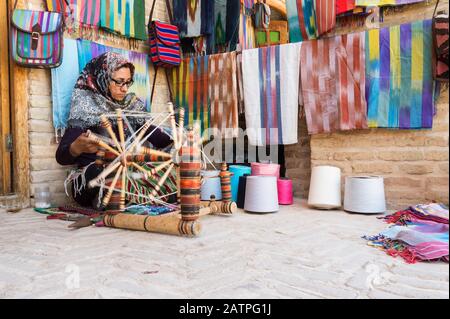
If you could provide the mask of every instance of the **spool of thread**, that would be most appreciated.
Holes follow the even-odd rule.
[[[228,202],[232,200],[231,187],[231,179],[230,175],[231,175],[229,171],[226,163],[223,163],[221,169],[220,176],[221,180],[222,198],[223,202]]]
[[[277,189],[277,178],[274,176],[248,176],[246,186],[245,202],[244,209],[249,212],[258,213],[268,213],[277,212],[279,208]]]
[[[202,171],[201,174],[203,177],[203,182],[201,188],[201,200],[208,201],[210,200],[212,195],[214,195],[216,200],[221,200],[222,198],[221,184],[220,175],[219,177],[220,171],[218,170],[213,170],[211,171]]]
[[[245,203],[246,183],[247,177],[251,175],[247,174],[243,175],[245,176],[240,176],[239,179],[238,191],[237,202],[237,207],[241,209],[244,209]]]
[[[278,196],[279,204],[282,205],[292,205],[293,203],[293,184],[292,180],[285,178],[280,178],[282,179],[278,179],[277,183],[278,187]]]
[[[238,198],[239,180],[240,177],[246,174],[251,174],[251,167],[247,166],[237,165],[232,165],[228,167],[231,174],[232,172],[231,181],[232,199],[235,203],[236,202]]]
[[[259,163],[253,162],[255,163],[251,163],[251,172],[252,176],[276,176],[279,180],[280,174],[280,165],[278,164],[264,163]]]
[[[345,182],[344,211],[367,214],[373,214],[384,213],[386,210],[386,205],[384,183],[384,178],[377,176],[358,176],[354,177],[346,177]]]
[[[308,205],[320,209],[333,209],[341,207],[341,171],[338,167],[328,166],[315,166],[312,170],[308,201]]]

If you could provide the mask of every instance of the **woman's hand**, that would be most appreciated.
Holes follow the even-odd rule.
[[[82,133],[70,146],[70,152],[73,157],[77,157],[81,155],[83,153],[95,153],[99,150],[98,145],[90,140],[86,135],[86,133]]]

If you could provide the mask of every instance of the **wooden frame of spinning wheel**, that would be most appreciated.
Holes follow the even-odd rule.
[[[99,136],[89,132],[88,137],[102,149],[117,157],[96,178],[89,182],[90,187],[96,187],[110,175],[113,179],[107,188],[107,192],[101,201],[102,208],[108,208],[114,191],[120,191],[115,188],[121,177],[119,208],[105,211],[103,221],[106,226],[111,227],[162,233],[175,235],[194,236],[199,235],[201,227],[198,218],[205,215],[214,214],[220,214],[231,215],[237,211],[236,203],[232,202],[230,197],[225,197],[223,201],[200,201],[201,173],[201,155],[200,146],[202,142],[199,133],[200,129],[197,125],[184,136],[184,109],[180,108],[178,128],[175,118],[175,111],[173,105],[169,103],[169,114],[176,159],[173,159],[174,154],[151,149],[139,145],[152,124],[148,119],[138,132],[135,138],[128,147],[126,147],[122,109],[116,111],[119,138],[114,132],[111,123],[105,115],[101,116],[101,124],[110,137],[110,143],[106,142]],[[143,174],[144,178],[153,178],[160,172],[166,170],[149,196],[151,201],[157,201],[157,194],[168,178],[173,168],[177,168],[177,181],[180,209],[170,213],[158,216],[146,216],[121,213],[125,208],[127,178],[126,171],[129,166]],[[222,169],[221,178],[225,192],[228,193],[230,173]],[[163,162],[149,171],[141,166],[138,162],[154,162],[156,161]],[[104,151],[99,151],[97,164],[103,164]],[[176,164],[178,158],[181,158],[180,164]]]

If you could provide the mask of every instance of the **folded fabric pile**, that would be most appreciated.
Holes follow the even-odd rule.
[[[401,256],[407,263],[414,263],[418,261],[444,261],[449,262],[449,214],[448,207],[443,204],[432,203],[432,204],[419,205],[413,206],[403,211],[399,211],[391,215],[381,217],[388,223],[393,225],[376,236],[364,236],[363,238],[369,241],[369,245],[381,248],[387,253],[392,256]]]

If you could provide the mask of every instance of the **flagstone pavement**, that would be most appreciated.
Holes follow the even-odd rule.
[[[303,201],[297,201],[294,206],[282,207],[278,213],[265,215],[248,214],[242,211],[232,216],[207,216],[202,218],[202,233],[196,238],[185,238],[160,234],[106,228],[90,227],[77,230],[67,229],[68,221],[46,220],[45,216],[28,209],[15,214],[0,212],[0,298],[243,298],[449,298],[449,266],[445,262],[408,264],[399,258],[394,258],[375,248],[368,246],[361,236],[366,234],[373,235],[384,229],[386,224],[375,216],[350,214],[340,211],[321,211],[308,209]]]

